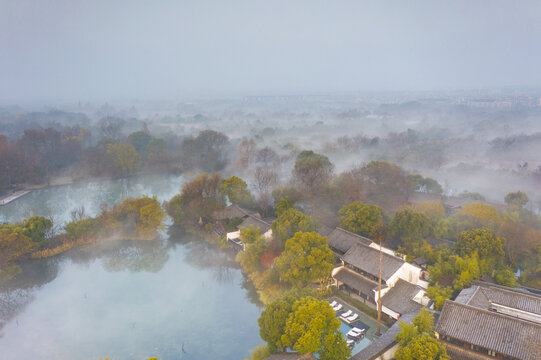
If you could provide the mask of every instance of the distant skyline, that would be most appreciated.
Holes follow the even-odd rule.
[[[109,99],[180,99],[200,96],[211,97],[286,93],[290,94],[368,91],[449,90],[501,87],[541,87],[541,1],[459,1],[447,2],[425,1],[326,1],[318,0],[274,1],[253,0],[235,1],[127,1],[83,0],[16,1],[0,0],[0,104],[57,101],[105,101]]]

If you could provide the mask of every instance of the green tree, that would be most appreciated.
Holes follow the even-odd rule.
[[[183,223],[192,223],[196,222],[201,218],[207,218],[212,212],[225,206],[225,200],[220,188],[222,180],[218,173],[210,175],[204,173],[192,181],[183,184],[181,195],[173,197],[166,205],[166,209],[168,213],[173,219],[176,225]]]
[[[294,208],[288,208],[281,213],[278,217],[271,225],[272,231],[274,236],[280,239],[282,244],[283,244],[296,233],[299,231],[305,232],[314,231],[316,227],[312,217],[301,212],[301,211]]]
[[[435,180],[431,178],[425,178],[418,174],[413,174],[408,176],[411,186],[414,191],[427,193],[431,194],[440,195],[443,193],[443,189],[439,183]]]
[[[495,281],[500,285],[506,286],[509,287],[515,287],[517,284],[514,272],[512,270],[509,266],[502,264],[495,269],[494,276]]]
[[[433,332],[433,315],[424,307],[409,325],[401,321],[399,322],[401,329],[394,339],[398,342],[399,346],[395,354],[396,360],[446,360],[450,359],[446,351],[445,346],[436,339]]]
[[[294,296],[290,295],[286,295],[267,305],[265,309],[261,314],[258,320],[261,338],[266,341],[271,352],[275,353],[278,349],[282,350],[291,345],[289,342],[283,342],[282,337],[285,333],[286,323],[292,311],[293,304],[298,299]]]
[[[369,201],[377,204],[388,210],[397,208],[407,202],[411,189],[411,185],[408,179],[408,176],[404,169],[395,164],[382,161],[372,161],[360,169],[360,173],[362,181],[364,197],[366,201]]]
[[[224,180],[220,186],[220,190],[223,196],[227,197],[230,202],[244,206],[249,207],[253,206],[254,202],[254,198],[248,189],[247,183],[239,177],[233,176]]]
[[[528,203],[529,199],[527,195],[520,191],[516,191],[518,192],[511,192],[506,195],[504,199],[505,203],[512,206],[517,206],[515,207],[521,208]]]
[[[146,151],[147,147],[150,142],[152,138],[150,135],[143,131],[132,132],[128,137],[128,142],[134,147],[138,154],[142,154]]]
[[[334,312],[327,302],[311,297],[306,297],[297,301],[293,304],[292,311],[286,322],[285,332],[282,336],[282,344],[291,344],[290,346],[301,354],[310,353],[314,353],[319,354],[322,360],[344,360],[350,357],[350,351],[342,334],[339,330],[341,324]]]
[[[329,184],[333,174],[334,166],[326,156],[315,153],[310,150],[304,150],[297,157],[293,171],[293,177],[300,187],[301,191],[306,193],[313,198],[315,197],[317,191],[323,187]]]
[[[0,231],[0,284],[5,281],[8,280],[20,272],[20,268],[16,263],[18,260],[34,251],[38,247],[37,243],[33,241],[22,233],[9,233]]]
[[[241,229],[241,238],[245,245],[245,251],[238,253],[240,265],[249,273],[261,270],[261,256],[268,248],[268,243],[264,237],[260,233],[259,228],[255,228],[251,224],[249,229]]]
[[[135,172],[137,167],[137,163],[138,155],[136,149],[130,144],[117,143],[107,145],[107,153],[117,168],[118,169],[117,173],[123,176],[129,175]]]
[[[420,253],[424,240],[431,232],[430,220],[428,218],[425,214],[415,211],[410,208],[406,208],[395,213],[390,223],[389,229],[392,236],[401,240],[403,246],[409,254],[416,255]]]
[[[435,310],[441,311],[445,301],[446,300],[451,298],[453,291],[453,289],[449,287],[444,287],[438,284],[428,287],[426,292],[429,297],[434,301],[434,306]]]
[[[464,205],[462,209],[459,214],[465,221],[469,221],[470,228],[475,227],[487,227],[492,229],[496,229],[501,222],[501,218],[496,208],[487,204],[482,203],[478,202],[468,204]]]
[[[377,205],[367,205],[360,201],[356,201],[346,206],[339,210],[340,219],[339,220],[342,227],[351,232],[374,239],[383,231],[383,212]]]
[[[86,239],[96,234],[99,229],[97,220],[94,218],[86,218],[82,219],[77,219],[73,220],[65,225],[66,232],[72,240],[82,239]]]
[[[271,355],[271,352],[268,347],[262,344],[260,344],[252,350],[250,352],[251,357],[244,360],[264,360]]]
[[[282,214],[287,210],[293,207],[290,201],[288,196],[283,196],[276,205],[275,215],[278,217]]]
[[[314,281],[323,279],[329,276],[333,268],[334,260],[334,256],[327,243],[327,238],[322,236],[315,232],[297,232],[293,237],[288,240],[285,245],[285,249],[281,255],[275,259],[275,266],[281,277],[282,281],[289,283],[296,287],[302,287]]]
[[[456,252],[461,256],[470,255],[477,251],[480,259],[501,259],[504,255],[503,246],[504,242],[501,238],[497,237],[493,231],[488,229],[483,228],[481,229],[476,229],[460,232],[455,248]]]

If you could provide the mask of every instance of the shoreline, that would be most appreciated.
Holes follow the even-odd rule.
[[[25,189],[25,190],[16,191],[4,197],[0,198],[0,206],[6,205],[30,193],[32,190]]]

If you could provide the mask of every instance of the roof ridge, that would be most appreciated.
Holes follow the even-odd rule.
[[[461,303],[447,299],[444,304],[444,308],[446,304],[452,304],[449,306],[457,306],[476,311],[494,317],[508,319],[512,321],[516,321],[524,324],[528,324],[534,326],[539,327],[540,325],[534,322],[526,320],[516,317],[485,309],[466,304]],[[443,314],[443,308],[442,311]]]
[[[354,248],[355,246],[360,245],[364,246],[365,248],[369,248],[370,250],[379,252],[380,250],[380,249],[372,247],[363,243],[357,242],[359,243],[354,244],[346,253],[346,254]],[[386,256],[391,258],[396,259],[402,262],[402,263],[406,263],[407,262],[403,259],[394,255],[389,254],[383,251],[381,251],[383,256]],[[374,244],[378,245],[380,245],[374,242],[373,242]]]

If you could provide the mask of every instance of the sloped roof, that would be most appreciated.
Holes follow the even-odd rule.
[[[251,224],[252,225],[257,228],[258,227],[260,228],[260,232],[263,233],[267,232],[271,227],[271,224],[263,220],[251,215],[249,215],[244,219],[242,223],[237,226],[238,229],[245,228],[249,228]]]
[[[406,281],[399,279],[395,285],[382,297],[382,305],[402,315],[413,312],[417,313],[422,307],[422,305],[412,300],[421,290],[419,287]]]
[[[534,346],[541,338],[541,325],[527,321],[452,301],[446,300],[435,329],[439,334],[452,337],[461,341],[495,351],[511,357],[528,360],[540,359],[541,353]]]
[[[366,295],[373,294],[372,290],[378,286],[378,285],[375,281],[368,279],[345,267],[342,267],[332,276],[337,280],[358,291],[360,291]]]
[[[467,289],[463,289],[455,301],[461,303],[488,310],[490,308],[490,304],[493,303],[509,307],[534,314],[541,315],[541,297],[535,294],[531,294],[509,288],[505,288],[498,286],[491,286],[487,282],[482,285],[474,285]]]
[[[341,254],[344,254],[357,243],[361,243],[369,245],[373,242],[369,239],[364,237],[350,232],[344,229],[337,227],[328,234],[328,243],[329,247],[335,250]]]
[[[237,217],[243,218],[243,217],[251,215],[251,212],[248,211],[235,204],[232,204],[223,209],[216,210],[212,213],[211,217],[215,220],[219,221],[228,220]]]
[[[343,257],[344,262],[348,263],[365,272],[375,277],[379,277],[379,250],[366,245],[362,243],[356,243]],[[396,273],[405,262],[404,260],[392,255],[386,253],[382,253],[382,279],[386,281],[394,274]]]

